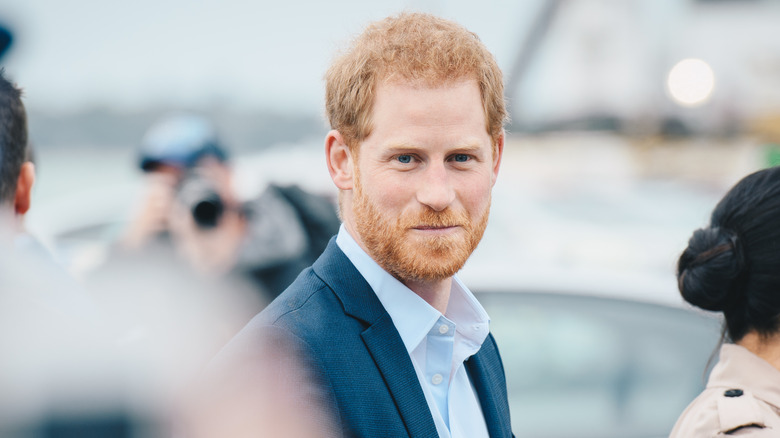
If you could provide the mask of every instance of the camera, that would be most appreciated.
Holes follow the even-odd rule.
[[[177,200],[189,210],[196,225],[200,228],[206,230],[216,227],[225,210],[225,204],[218,192],[214,184],[206,177],[193,170],[187,173],[180,183],[177,192]]]

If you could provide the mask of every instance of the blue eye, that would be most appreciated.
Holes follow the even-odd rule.
[[[464,162],[468,161],[470,157],[466,154],[456,154],[454,157],[454,161],[459,162]]]
[[[406,164],[410,163],[412,159],[411,155],[401,155],[397,157],[397,158],[399,162]]]

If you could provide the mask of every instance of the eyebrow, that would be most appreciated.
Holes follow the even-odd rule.
[[[411,152],[423,149],[423,148],[412,143],[402,142],[397,143],[392,143],[388,145],[386,151],[390,153]],[[478,152],[482,147],[475,141],[473,142],[467,142],[459,146],[456,146],[451,149],[451,153],[471,153]]]

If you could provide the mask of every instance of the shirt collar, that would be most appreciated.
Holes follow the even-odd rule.
[[[336,239],[336,243],[368,283],[390,316],[408,352],[411,353],[423,340],[442,314],[376,263],[357,243],[342,224]],[[456,275],[453,279],[446,317],[456,324],[456,331],[476,352],[487,337],[489,330],[489,317],[486,311]]]
[[[472,354],[477,352],[486,338],[489,332],[489,316],[486,311],[473,294],[461,281],[456,275],[453,279],[451,292],[446,315],[448,319],[456,323],[456,331],[469,346],[473,350]]]

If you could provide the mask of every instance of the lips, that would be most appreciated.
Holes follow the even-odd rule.
[[[413,229],[417,230],[426,231],[430,231],[445,230],[459,227],[461,225],[454,224],[452,225],[422,225],[414,226]]]

